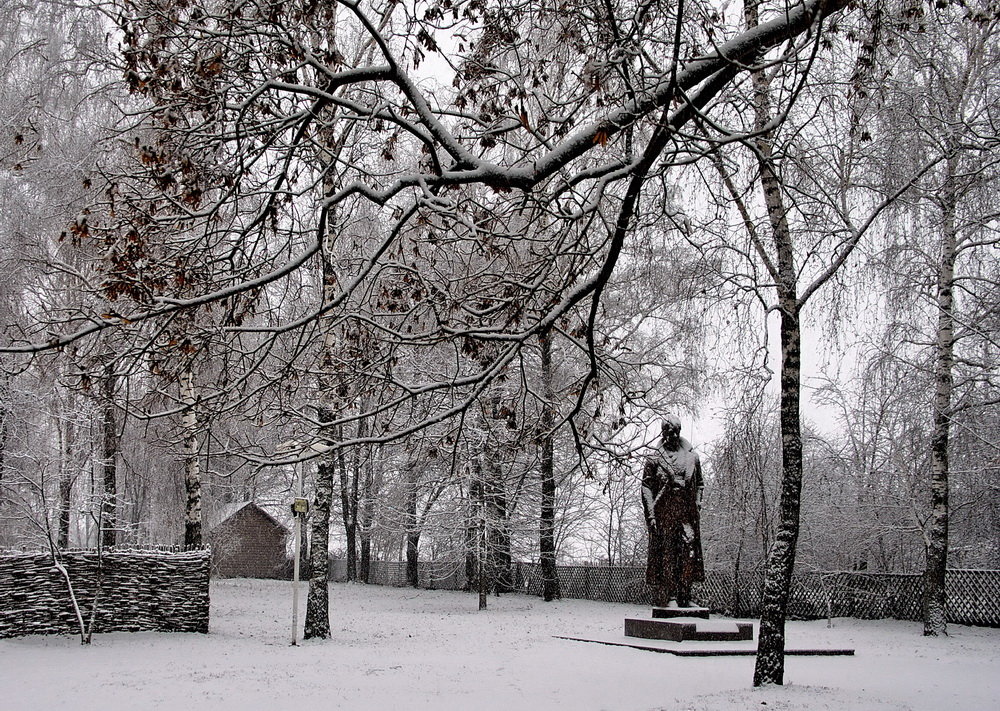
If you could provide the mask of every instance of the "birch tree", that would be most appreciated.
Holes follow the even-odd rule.
[[[893,125],[898,137],[895,167],[935,158],[938,166],[920,184],[920,192],[899,211],[899,224],[909,232],[910,240],[888,243],[881,264],[902,279],[891,287],[901,319],[896,322],[897,337],[917,351],[912,363],[932,376],[927,519],[921,520],[926,554],[923,613],[925,635],[946,634],[945,578],[949,548],[952,428],[961,411],[996,401],[992,361],[982,349],[995,349],[997,334],[990,316],[996,308],[994,276],[997,216],[991,205],[998,189],[997,120],[997,84],[994,78],[1000,59],[997,20],[991,6],[975,2],[964,9],[950,6],[912,9],[898,34],[900,68],[887,88],[887,101],[895,111]],[[928,63],[927,56],[941,57]]]
[[[881,155],[874,149],[866,126],[878,117],[863,90],[839,94],[834,83],[863,84],[872,49],[866,42],[818,38],[811,55],[795,63],[772,65],[767,54],[758,55],[751,69],[745,111],[754,118],[742,131],[717,123],[708,131],[722,143],[712,157],[720,191],[728,200],[720,212],[734,217],[742,237],[737,241],[729,231],[716,241],[697,233],[689,239],[715,263],[728,270],[724,278],[736,288],[734,295],[749,293],[769,313],[777,314],[780,351],[778,381],[782,473],[777,526],[766,569],[754,685],[783,683],[785,619],[800,529],[803,465],[801,407],[803,311],[825,285],[845,279],[850,259],[866,234],[893,203],[906,193],[937,161],[917,166],[888,185],[873,188],[870,176],[880,165]],[[764,3],[744,3],[746,28],[758,27],[774,10]],[[823,43],[852,57],[853,63],[829,61]],[[866,37],[863,25],[852,37]]]

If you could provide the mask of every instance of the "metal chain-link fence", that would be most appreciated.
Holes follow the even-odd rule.
[[[464,590],[466,586],[466,577],[464,571],[464,562],[459,564],[441,561],[418,563],[418,575],[419,587],[427,589],[454,590]],[[406,572],[406,563],[389,561],[371,561],[369,584],[403,587],[407,585]],[[343,559],[331,559],[329,579],[338,582],[347,581],[347,561]]]
[[[788,610],[789,617],[802,619],[835,618],[921,620],[922,575],[860,572],[806,572],[794,575]],[[652,601],[645,581],[645,569],[639,567],[557,566],[561,597],[647,605]],[[948,570],[946,581],[948,621],[959,624],[1000,627],[1000,570]],[[755,617],[759,615],[763,583],[763,571],[742,572],[738,575],[725,571],[707,571],[706,580],[693,588],[693,601],[716,612],[736,617]],[[464,563],[436,562],[420,563],[418,567],[420,586],[432,589],[467,590]],[[530,595],[542,596],[543,583],[540,564],[514,563],[513,577],[515,589]],[[372,562],[370,582],[374,584],[402,586],[406,584],[405,562]],[[331,579],[342,580],[346,578],[346,562],[337,560],[331,571]]]

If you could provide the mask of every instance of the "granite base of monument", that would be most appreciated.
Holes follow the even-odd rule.
[[[625,618],[624,633],[626,637],[656,640],[714,642],[739,642],[753,639],[753,625],[748,622],[720,621],[710,621],[710,611],[707,607],[670,605],[662,607],[656,605],[652,609],[652,619],[632,618]]]
[[[708,608],[694,607],[683,608],[671,607],[653,608],[652,618],[625,618],[623,637],[613,633],[585,636],[555,635],[559,639],[600,644],[682,656],[751,656],[757,654],[753,623],[748,621],[710,620]],[[854,655],[852,648],[837,648],[824,645],[802,645],[789,641],[785,648],[785,655],[831,656]]]
[[[753,624],[746,622],[710,621],[700,617],[687,616],[682,617],[645,619],[639,618],[626,618],[624,625],[625,636],[646,639],[668,640],[678,642],[688,641],[711,642],[732,642],[753,640]]]

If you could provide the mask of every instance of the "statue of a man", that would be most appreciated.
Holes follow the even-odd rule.
[[[681,423],[676,416],[670,415],[662,422],[662,440],[646,460],[642,482],[642,500],[646,519],[649,541],[646,579],[652,590],[654,607],[676,606],[689,607],[692,583],[705,580],[700,534],[699,515],[703,484],[700,460],[688,441],[680,437]]]

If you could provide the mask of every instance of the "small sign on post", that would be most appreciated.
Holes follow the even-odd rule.
[[[294,519],[294,545],[292,631],[291,643],[294,647],[298,641],[298,619],[300,564],[304,520],[309,510],[309,501],[303,497],[303,471],[302,464],[308,451],[320,454],[331,450],[331,446],[322,442],[303,443],[297,440],[290,440],[275,447],[276,454],[294,455],[295,479],[295,494],[291,507]]]

